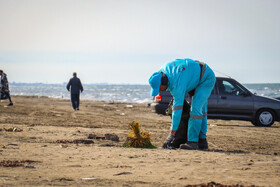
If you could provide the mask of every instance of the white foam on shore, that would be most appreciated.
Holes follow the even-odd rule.
[[[140,103],[148,103],[152,101],[149,95],[150,91],[150,87],[146,85],[96,85],[90,86],[86,85],[88,86],[84,86],[84,92],[80,96],[81,100],[104,101],[110,102],[114,101],[117,102]],[[64,86],[58,85],[53,86],[11,86],[11,95],[34,96],[45,96],[53,98],[62,99],[70,99],[70,94]]]

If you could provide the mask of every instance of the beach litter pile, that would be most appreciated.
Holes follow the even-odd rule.
[[[227,185],[214,182],[210,182],[206,184],[192,185],[187,185],[184,187],[257,187],[254,185],[246,186],[237,184],[235,185]]]
[[[100,136],[95,135],[97,134],[92,133],[88,135],[88,139],[92,139],[103,140],[109,140],[118,142],[119,140],[119,136],[118,138],[117,134],[113,133],[107,133],[103,136],[104,135]]]
[[[30,166],[30,164],[34,163],[38,163],[41,161],[25,160],[17,160],[13,161],[9,160],[4,160],[0,162],[0,167],[23,167],[30,168],[34,168],[34,166]],[[26,165],[27,164],[29,165]]]
[[[95,143],[91,140],[78,139],[76,140],[58,140],[53,143],[71,144],[71,143],[74,144],[91,144]]]
[[[13,132],[22,132],[23,130],[15,127],[13,128],[7,128],[7,129],[5,128],[1,129],[0,127],[0,131]]]
[[[125,147],[142,148],[157,148],[151,142],[150,137],[150,133],[146,132],[145,131],[141,129],[141,126],[139,121],[133,121],[129,126],[129,132],[127,136],[127,139],[123,146]]]
[[[118,142],[119,141],[119,137],[114,133],[108,133],[106,134],[105,135],[105,139],[108,140],[114,141]]]

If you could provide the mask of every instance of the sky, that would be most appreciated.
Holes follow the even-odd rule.
[[[179,58],[190,58],[205,62],[214,70],[217,76],[224,74],[236,79],[242,83],[280,83],[280,0],[274,0],[138,0],[0,0],[0,69],[7,73],[10,82],[43,83],[59,83],[66,82],[72,77],[72,73],[76,72],[83,83],[141,84],[148,84],[148,79],[152,73],[158,71],[163,64]]]

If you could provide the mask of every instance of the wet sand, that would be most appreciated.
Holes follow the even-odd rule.
[[[19,96],[13,97],[14,107],[3,107],[9,102],[5,101],[0,103],[0,186],[46,186],[50,185],[61,186],[182,186],[208,183],[212,181],[228,185],[261,186],[280,186],[280,135],[280,123],[275,123],[271,128],[255,127],[249,122],[239,121],[208,120],[208,133],[209,151],[165,150],[161,148],[162,143],[167,136],[171,121],[170,117],[159,115],[153,112],[153,108],[145,104],[117,103],[86,101],[81,102],[80,111],[73,111],[69,100],[61,100],[44,97],[32,97]],[[159,148],[156,149],[139,149],[122,147],[128,131],[128,125],[135,120],[140,121],[144,130],[151,132],[151,142]],[[80,139],[87,140],[88,135],[93,133],[99,136],[103,136],[107,133],[115,133],[120,137],[120,142],[93,138],[94,144],[56,143],[60,140],[75,140]]]

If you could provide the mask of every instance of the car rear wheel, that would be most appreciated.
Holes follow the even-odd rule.
[[[275,117],[273,111],[272,111],[268,109],[265,109],[261,110],[257,113],[256,118],[256,126],[270,127],[274,122],[275,121]]]

